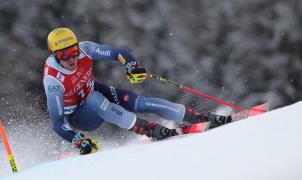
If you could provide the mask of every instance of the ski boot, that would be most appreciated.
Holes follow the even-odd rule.
[[[232,122],[232,116],[228,115],[226,116],[216,115],[212,113],[209,113],[208,118],[210,123],[208,129],[210,129],[226,124]]]
[[[187,108],[187,110],[185,114],[184,121],[185,123],[192,124],[207,122],[209,122],[208,130],[222,125],[228,123],[232,122],[232,118],[230,115],[226,116],[217,115],[213,113],[209,112],[201,113],[197,112],[197,111],[190,108]]]
[[[138,134],[143,135],[145,135],[153,140],[158,140],[173,136],[178,135],[175,129],[170,129],[163,126],[159,124],[151,122],[137,118],[136,122],[132,128],[129,130],[131,131]]]

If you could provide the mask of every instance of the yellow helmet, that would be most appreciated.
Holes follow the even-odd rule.
[[[55,29],[49,33],[47,41],[49,50],[53,53],[58,50],[64,49],[78,43],[78,41],[75,35],[70,29],[66,28],[58,28],[56,29]]]

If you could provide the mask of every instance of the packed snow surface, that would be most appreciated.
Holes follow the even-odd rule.
[[[202,134],[197,134],[177,137],[173,139],[150,143],[148,141],[138,142],[131,145],[109,150],[104,150],[94,154],[83,156],[75,156],[52,162],[39,165],[29,169],[21,170],[17,173],[0,178],[7,180],[39,180],[70,179],[74,180],[93,179],[136,179],[143,180],[166,179],[182,179],[227,180],[266,180],[270,179],[277,180],[302,180],[302,143],[301,139],[302,135],[302,102],[301,102],[241,121],[236,122],[214,129]]]

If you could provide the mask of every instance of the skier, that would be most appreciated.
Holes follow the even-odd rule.
[[[78,42],[77,38],[73,32],[67,28],[57,28],[50,32],[47,39],[49,51],[52,53],[47,59],[44,66],[43,77],[43,82],[47,99],[47,105],[50,117],[52,127],[56,133],[66,140],[72,143],[80,149],[80,154],[87,154],[96,152],[99,148],[99,144],[95,139],[89,138],[80,132],[76,132],[73,128],[85,131],[91,131],[96,129],[101,126],[104,121],[114,124],[122,128],[127,129],[138,134],[145,135],[151,138],[157,139],[161,139],[172,136],[177,135],[176,130],[167,128],[157,123],[149,122],[145,120],[138,118],[135,113],[152,113],[162,118],[180,123],[194,124],[200,122],[210,122],[210,127],[214,127],[231,121],[231,116],[221,116],[210,113],[198,113],[193,110],[186,110],[185,106],[181,104],[177,104],[163,99],[140,96],[130,91],[116,88],[112,86],[108,86],[98,81],[95,81],[92,74],[92,61],[117,61],[120,55],[125,61],[126,75],[131,84],[142,83],[146,77],[146,70],[135,59],[129,52],[109,46],[87,41],[83,42]]]

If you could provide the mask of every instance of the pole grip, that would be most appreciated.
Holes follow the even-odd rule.
[[[17,172],[17,167],[12,154],[7,138],[5,131],[3,127],[2,121],[0,118],[0,134],[2,138],[7,154],[10,164],[12,168],[13,172]]]

